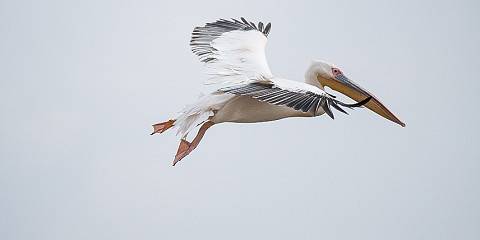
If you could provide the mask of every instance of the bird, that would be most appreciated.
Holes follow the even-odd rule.
[[[173,166],[193,151],[199,144],[208,129],[214,125],[227,122],[242,123],[250,123],[265,122],[294,117],[316,117],[325,114],[334,119],[333,109],[348,115],[344,108],[352,108],[365,107],[379,115],[403,127],[406,125],[371,93],[360,86],[345,75],[339,67],[322,60],[313,60],[305,73],[304,82],[290,80],[275,76],[271,72],[265,54],[265,48],[272,24],[259,22],[255,24],[242,17],[238,19],[219,19],[194,28],[191,35],[190,46],[192,51],[204,65],[208,78],[204,84],[216,84],[217,88],[210,93],[202,96],[195,102],[184,107],[176,117],[153,125],[153,131],[150,135],[162,133],[171,128],[176,128],[181,140],[173,162]],[[336,99],[335,95],[326,92],[325,86],[340,93],[355,101],[354,103],[346,103]],[[188,134],[198,128],[197,134],[191,141],[187,140]]]

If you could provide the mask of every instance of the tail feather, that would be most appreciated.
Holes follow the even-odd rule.
[[[196,127],[206,121],[212,116],[214,115],[214,112],[210,110],[205,110],[207,111],[204,111],[193,113],[182,114],[178,119],[177,135],[181,135],[183,139],[184,138],[188,135],[188,133],[194,129]]]
[[[218,110],[222,108],[228,100],[230,100],[235,95],[225,94],[221,94],[214,93],[200,97],[196,103],[188,105],[184,108],[176,119],[172,119],[165,122],[159,123],[153,125],[153,131],[151,135],[158,133],[162,133],[171,128],[171,127],[175,127],[177,130],[177,135],[181,135],[181,138],[184,139],[187,137],[188,133],[201,124],[207,121],[214,116],[216,110]]]
[[[227,101],[233,97],[232,95],[222,94],[215,94],[213,93],[208,95],[202,96],[196,103],[186,106],[176,120],[175,125],[177,129],[177,135],[181,135],[184,139],[195,127],[210,119],[209,118],[214,116],[214,111],[220,109]]]

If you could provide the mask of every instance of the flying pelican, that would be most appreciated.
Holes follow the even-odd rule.
[[[179,161],[193,151],[198,145],[208,128],[216,124],[225,122],[248,123],[271,121],[291,117],[315,117],[325,113],[333,119],[332,108],[344,113],[348,113],[340,106],[351,108],[365,106],[383,117],[404,127],[404,123],[382,104],[374,95],[367,91],[345,76],[338,67],[323,61],[313,61],[305,73],[305,83],[280,78],[273,75],[270,70],[264,52],[271,26],[271,22],[265,25],[260,21],[257,25],[242,18],[229,20],[222,19],[206,24],[202,27],[195,27],[192,34],[190,45],[192,50],[204,64],[210,77],[206,83],[223,84],[217,90],[200,98],[194,104],[186,106],[176,118],[153,125],[153,134],[162,133],[172,127],[177,128],[177,134],[181,136],[180,144],[173,162],[174,166]],[[341,93],[357,102],[349,104],[340,101],[324,90],[325,86]],[[201,125],[197,134],[191,142],[187,141],[187,136],[193,129]]]

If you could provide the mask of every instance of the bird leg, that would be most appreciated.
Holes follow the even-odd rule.
[[[154,129],[151,135],[158,133],[162,133],[164,132],[173,126],[174,126],[175,120],[168,120],[168,121],[160,123],[159,123],[152,125]]]
[[[196,136],[191,143],[184,139],[181,139],[181,140],[177,153],[173,162],[173,166],[182,159],[189,154],[196,148],[203,137],[208,128],[209,128],[215,124],[211,121],[206,121],[200,128]]]

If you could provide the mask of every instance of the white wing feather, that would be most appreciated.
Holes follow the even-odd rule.
[[[269,81],[277,87],[281,89],[290,90],[288,91],[303,93],[307,92],[311,92],[320,95],[329,96],[331,95],[327,93],[323,90],[315,86],[311,85],[307,83],[289,80],[285,79],[278,78],[274,78]]]
[[[248,22],[242,18],[242,22],[234,19],[230,20],[219,20],[212,23],[208,23],[203,27],[196,27],[193,33],[191,43],[192,51],[199,56],[201,61],[205,62],[205,64],[209,78],[206,84],[213,84],[222,83],[233,84],[244,83],[256,79],[273,77],[267,62],[265,55],[265,48],[267,41],[267,36],[270,30],[270,23],[263,29],[263,22],[257,25]]]
[[[207,84],[218,83],[241,83],[246,82],[252,79],[267,78],[271,78],[272,74],[268,65],[265,55],[265,47],[268,39],[259,31],[234,31],[225,33],[219,38],[215,39],[210,45],[217,50],[213,54],[218,61],[206,62],[207,72],[210,78]]]

